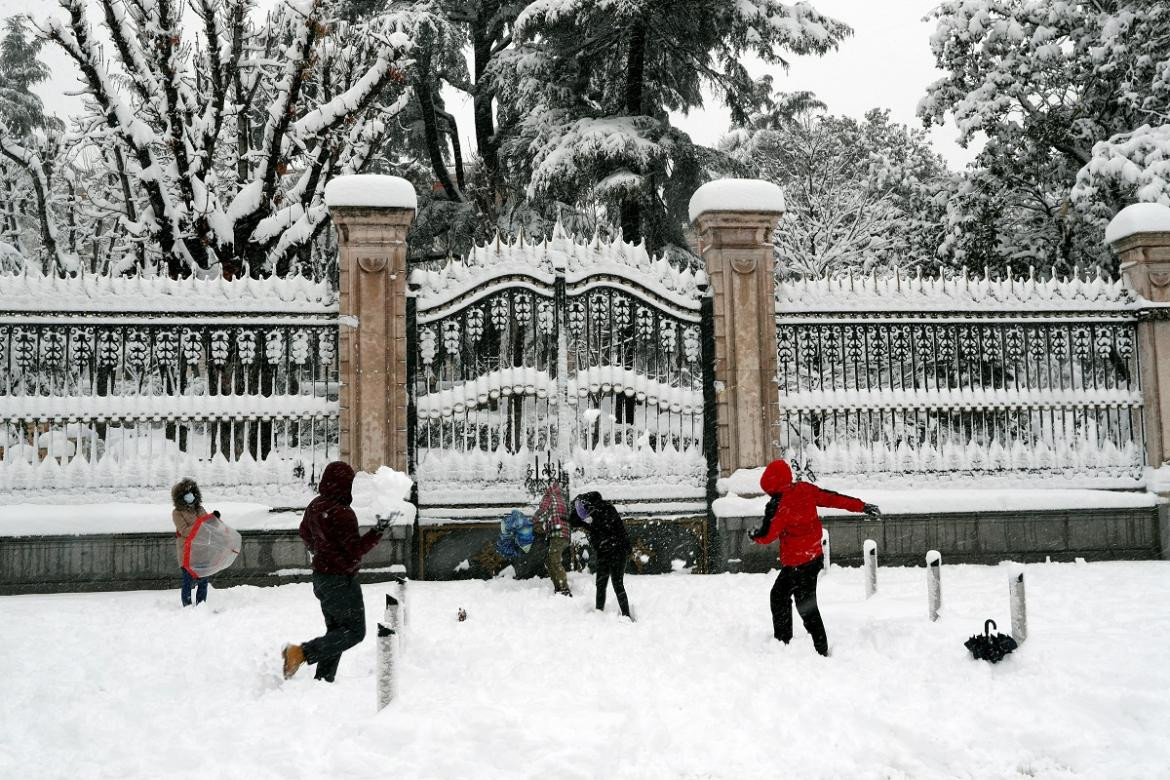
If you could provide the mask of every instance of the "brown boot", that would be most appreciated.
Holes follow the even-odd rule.
[[[287,644],[282,648],[283,668],[283,675],[286,680],[292,678],[301,665],[305,663],[305,657],[301,645],[295,644]]]

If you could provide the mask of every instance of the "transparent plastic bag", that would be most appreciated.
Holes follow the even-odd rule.
[[[213,514],[201,516],[185,542],[183,567],[194,576],[199,578],[208,577],[221,571],[232,565],[238,556],[241,546],[241,534],[225,524]]]

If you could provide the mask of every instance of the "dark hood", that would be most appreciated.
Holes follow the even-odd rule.
[[[788,463],[783,460],[775,460],[767,466],[760,480],[761,490],[770,495],[775,495],[792,485],[793,481],[792,471]]]
[[[345,462],[336,461],[327,465],[322,475],[317,492],[323,497],[330,499],[347,506],[352,503],[352,486],[355,475],[353,468]]]
[[[577,501],[581,501],[585,508],[588,514],[591,514],[599,508],[604,502],[600,493],[596,491],[592,491],[580,494],[575,497],[573,507]]]
[[[183,478],[172,487],[171,494],[174,507],[180,510],[190,510],[201,506],[201,492],[196,482],[190,478]],[[189,504],[183,500],[183,495],[189,492],[194,495],[194,502]]]

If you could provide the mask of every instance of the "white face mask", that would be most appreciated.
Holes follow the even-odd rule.
[[[192,492],[188,492],[183,495],[183,499],[186,504],[190,505],[195,503],[195,497]]]

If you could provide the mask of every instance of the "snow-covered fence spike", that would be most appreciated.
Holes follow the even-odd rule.
[[[941,553],[936,550],[930,550],[926,555],[928,606],[928,615],[931,622],[937,622],[941,607]]]
[[[883,273],[876,268],[858,278],[852,270],[784,279],[776,283],[777,311],[784,314],[827,311],[944,311],[999,312],[1007,310],[1033,311],[1039,308],[1053,311],[1084,310],[1088,304],[1107,310],[1135,310],[1140,303],[1122,279],[1107,279],[1098,266],[1090,276],[1079,269],[1067,277],[1052,277],[1042,282],[1037,279],[1034,267],[1029,267],[1027,274],[1018,278],[1006,270],[1002,277],[993,278],[987,265],[975,272],[964,266],[953,272],[942,269],[936,277],[924,278],[919,268],[912,284],[904,284],[902,269],[899,265]]]
[[[877,590],[877,570],[878,566],[877,545],[876,541],[870,539],[866,539],[863,544],[863,560],[865,579],[865,591],[867,599],[873,596]]]
[[[1009,594],[1012,630],[1012,636],[1018,644],[1022,644],[1028,637],[1024,573],[1020,571],[1011,575],[1009,579]]]
[[[22,275],[0,274],[0,307],[5,311],[29,311],[39,315],[76,314],[146,313],[165,312],[172,315],[186,313],[301,313],[332,314],[337,311],[337,295],[327,282],[296,282],[279,278],[226,280],[221,277],[207,280],[192,277],[183,284],[161,276],[140,276],[125,280],[81,275],[63,278],[27,270]]]

